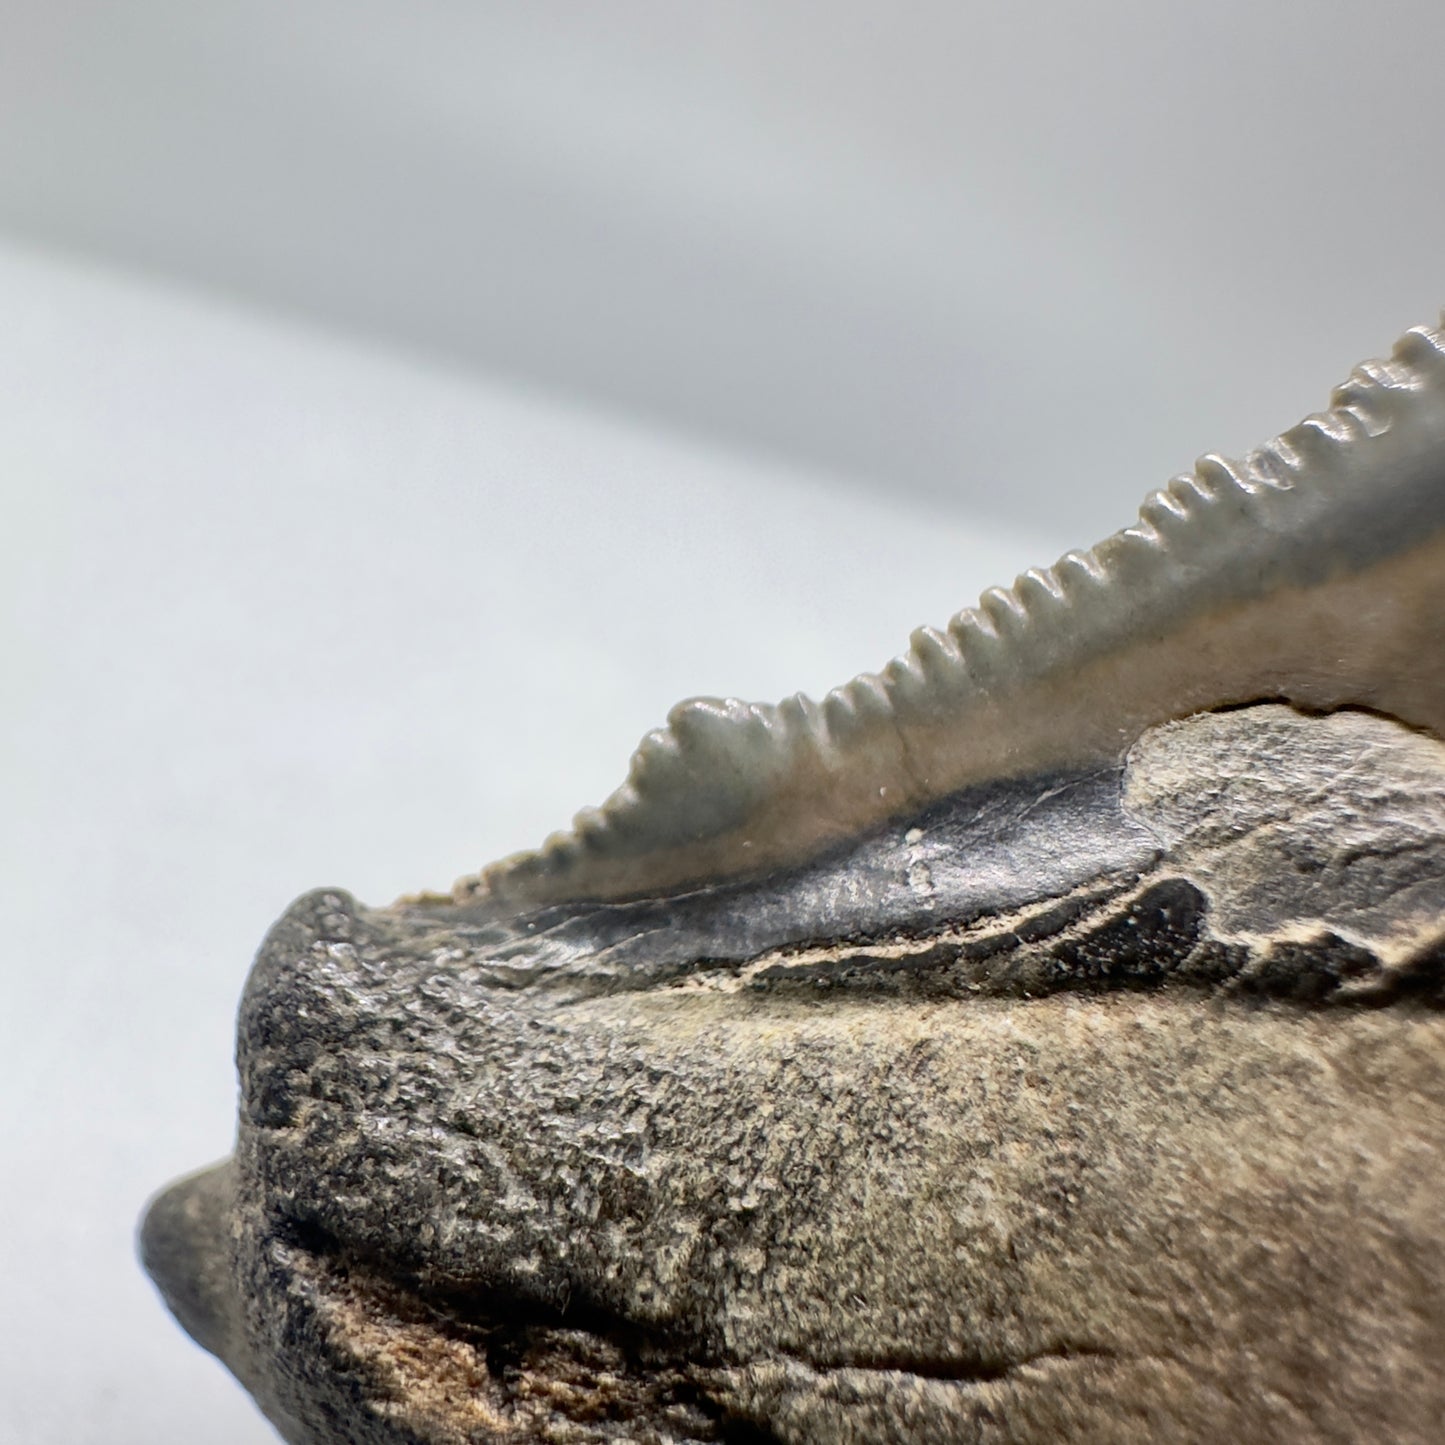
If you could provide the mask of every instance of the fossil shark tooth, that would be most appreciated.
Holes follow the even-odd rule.
[[[1333,394],[1332,405],[1236,462],[1212,454],[1144,502],[1137,522],[1094,546],[990,591],[941,630],[919,629],[908,652],[875,675],[862,675],[815,702],[799,695],[775,706],[706,698],[684,702],[637,748],[626,782],[604,803],[579,815],[573,830],[458,883],[456,896],[524,906],[579,899],[621,899],[792,866],[890,819],[903,818],[982,782],[1116,764],[1146,728],[1202,710],[1273,697],[1309,709],[1366,706],[1445,736],[1445,668],[1419,664],[1441,652],[1445,609],[1445,331],[1420,326],[1402,337],[1389,360],[1365,363]]]
[[[181,1324],[227,1363],[292,1445],[488,1445],[492,1442],[954,1441],[1006,1445],[1075,1440],[1438,1439],[1445,1395],[1445,710],[1445,332],[1419,330],[1336,392],[1333,407],[1236,464],[1210,457],[1144,504],[1137,525],[985,596],[945,629],[921,629],[908,656],[817,701],[687,703],[640,749],[629,784],[565,838],[457,888],[369,910],[335,889],[304,896],[271,929],[248,979],[238,1017],[239,1122],[233,1158],[159,1195],[141,1228],[142,1258]]]

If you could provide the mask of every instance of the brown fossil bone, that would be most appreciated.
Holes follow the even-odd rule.
[[[1235,464],[1211,457],[1145,504],[1138,524],[915,638],[908,656],[811,704],[685,703],[640,749],[626,785],[568,835],[435,895],[368,910],[336,890],[303,897],[267,936],[247,985],[239,1019],[240,1125],[234,1158],[159,1195],[142,1228],[145,1263],[184,1326],[237,1373],[293,1445],[452,1445],[479,1441],[1436,1440],[1445,1406],[1445,668],[1445,334],[1422,327],[1338,389],[1332,407]]]

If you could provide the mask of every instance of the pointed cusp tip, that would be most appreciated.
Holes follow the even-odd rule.
[[[239,1333],[239,1303],[231,1276],[229,1238],[234,1195],[231,1164],[228,1160],[179,1179],[156,1194],[147,1205],[137,1230],[137,1248],[141,1263],[180,1324],[201,1347],[231,1363]]]

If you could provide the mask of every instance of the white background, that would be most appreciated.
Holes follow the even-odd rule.
[[[238,1389],[172,1326],[131,1259],[133,1220],[153,1187],[226,1151],[232,1127],[231,1016],[250,953],[291,895],[327,882],[379,903],[532,843],[620,781],[630,747],[683,694],[822,692],[1015,572],[1126,523],[1141,494],[1208,448],[1241,449],[1325,402],[1328,384],[1445,299],[1445,91],[1436,78],[1445,27],[1437,7],[1272,4],[1037,6],[554,4],[0,3],[0,971],[0,1443],[261,1442],[271,1437]]]

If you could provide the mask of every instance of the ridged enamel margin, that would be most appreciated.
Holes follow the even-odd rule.
[[[626,781],[601,807],[582,811],[569,832],[457,883],[458,899],[496,898],[512,907],[580,899],[619,899],[791,866],[867,829],[899,819],[973,783],[1116,764],[1147,727],[1201,711],[1273,697],[1313,710],[1363,705],[1445,737],[1445,330],[1421,327],[1405,333],[1388,361],[1365,362],[1333,393],[1331,406],[1236,462],[1210,454],[1143,503],[1138,521],[1086,552],[1069,552],[1051,568],[1027,571],[1010,589],[993,588],[941,630],[919,628],[907,654],[830,692],[820,703],[798,694],[776,705],[703,698],[683,702],[638,746]]]

